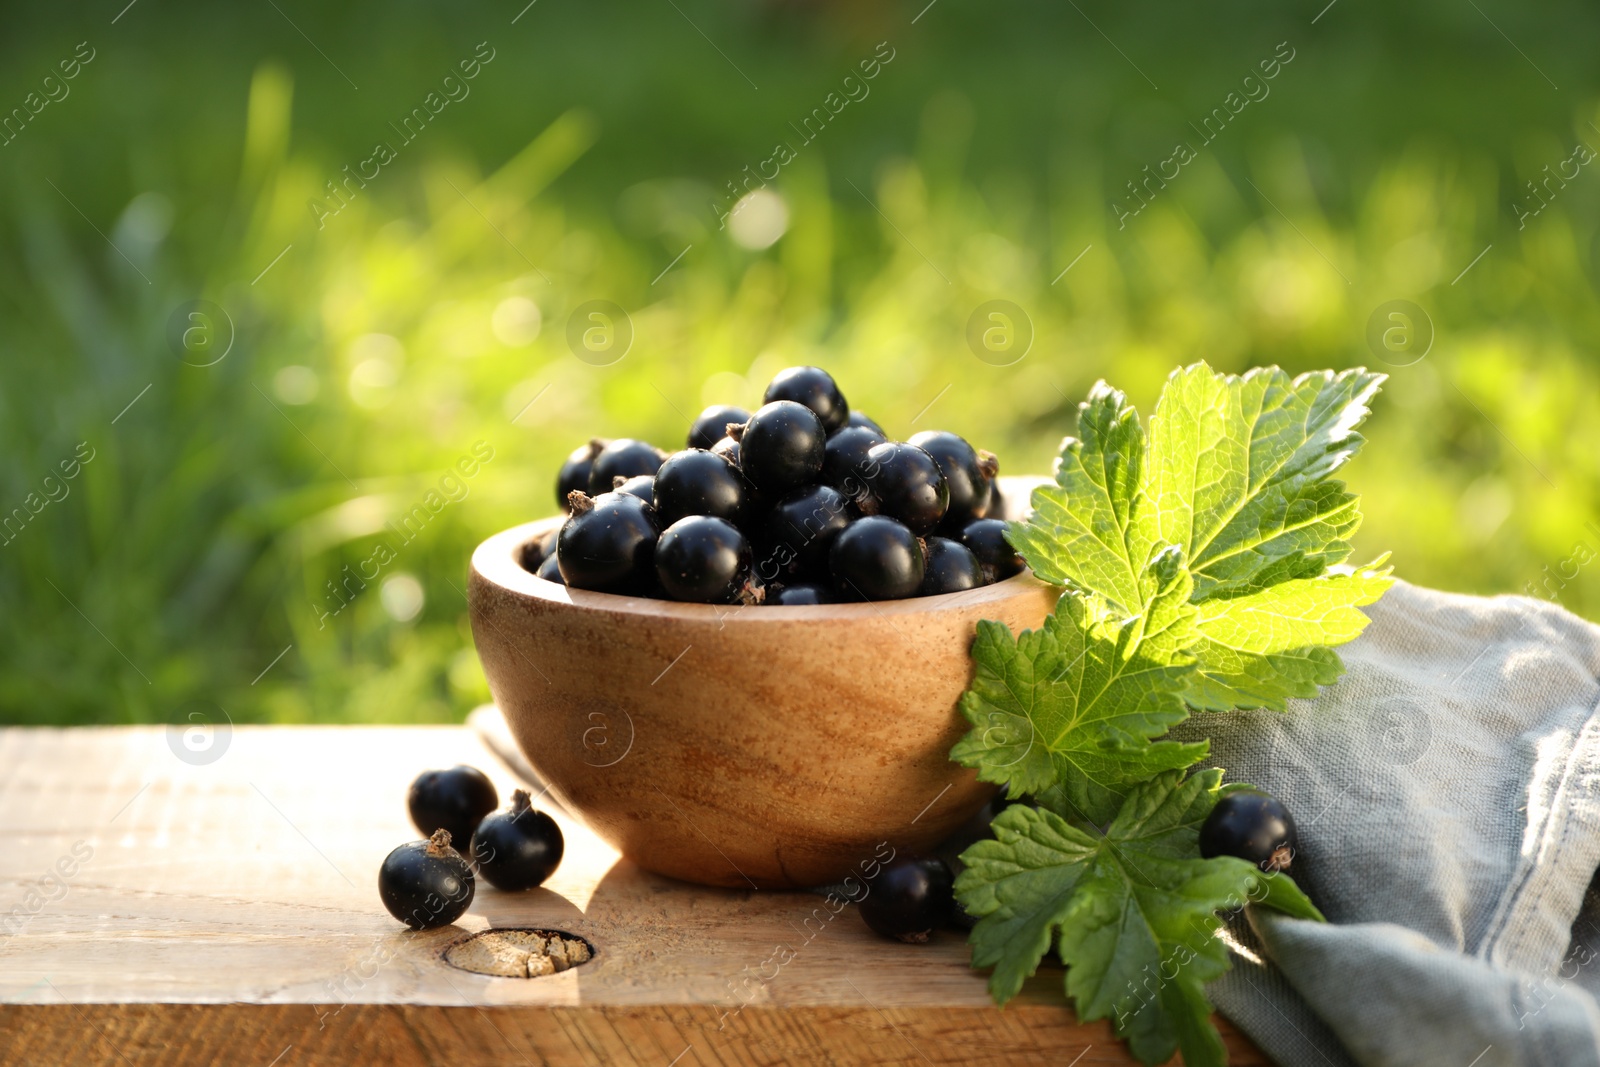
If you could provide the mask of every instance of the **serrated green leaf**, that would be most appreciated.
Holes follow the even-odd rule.
[[[1065,439],[1052,484],[1034,491],[1030,519],[1008,525],[1007,536],[1039,577],[1067,589],[1042,629],[1013,638],[1002,625],[983,623],[974,650],[978,675],[961,708],[974,727],[951,754],[984,778],[1032,795],[1040,807],[1011,806],[994,821],[996,839],[969,848],[956,892],[979,921],[973,931],[974,965],[994,967],[990,992],[1003,1004],[1053,946],[1068,967],[1066,987],[1084,1019],[1110,1017],[1139,1060],[1159,1063],[1179,1048],[1190,1066],[1225,1062],[1203,987],[1229,965],[1215,915],[1250,900],[1310,920],[1322,917],[1286,875],[1267,875],[1240,859],[1198,857],[1197,831],[1219,794],[1220,770],[1184,778],[1180,768],[1198,756],[1194,748],[1155,739],[1193,708],[1283,707],[1290,697],[1309,697],[1343,673],[1334,647],[1356,637],[1367,623],[1359,607],[1377,600],[1391,583],[1382,559],[1349,575],[1327,576],[1327,567],[1344,561],[1361,518],[1355,497],[1331,476],[1363,443],[1356,431],[1385,376],[1359,370],[1290,376],[1276,368],[1221,376],[1201,362],[1171,375],[1146,432],[1124,395],[1100,382],[1080,409],[1078,437]]]
[[[1032,495],[1030,520],[1008,524],[1007,536],[1039,579],[1100,596],[1127,613],[1137,612],[1141,576],[1156,547],[1155,527],[1146,521],[1143,501],[1145,437],[1136,412],[1123,394],[1101,381],[1092,388],[1088,400],[1079,407],[1078,438],[1064,439],[1054,473],[1055,485],[1037,488]]]
[[[1203,710],[1262,707],[1283,711],[1287,699],[1316,697],[1319,687],[1336,682],[1344,666],[1332,647],[1356,638],[1370,621],[1359,607],[1377,601],[1393,583],[1384,557],[1351,573],[1286,581],[1240,597],[1202,601],[1196,605],[1196,628],[1200,638],[1191,648],[1199,664],[1182,696],[1191,707]]]
[[[1294,917],[1319,922],[1326,922],[1326,918],[1297,885],[1287,873],[1269,873],[1262,876],[1250,892],[1250,903],[1275,910]],[[1245,861],[1240,860],[1236,862],[1248,865]]]
[[[1126,396],[1101,381],[1079,411],[1079,437],[1064,439],[1051,485],[1034,490],[1030,520],[1009,524],[1007,536],[1040,579],[1101,596],[1126,613],[1138,612],[1138,578],[1158,545],[1181,546],[1194,574],[1194,601],[1242,595],[1283,581],[1315,577],[1350,554],[1349,539],[1361,522],[1356,497],[1330,476],[1356,453],[1364,439],[1356,431],[1386,376],[1361,369],[1307,373],[1293,378],[1279,368],[1257,368],[1242,376],[1218,374],[1203,362],[1175,371],[1165,386],[1147,436]]]
[[[1103,834],[1052,812],[1013,804],[992,824],[996,837],[973,845],[961,856],[966,868],[955,884],[959,900],[978,921],[971,935],[974,967],[994,967],[989,989],[1001,1004],[1016,994],[1053,944],[1067,969],[1066,990],[1085,1021],[1110,1017],[1136,1057],[1146,1064],[1163,1062],[1180,1048],[1191,1067],[1224,1063],[1224,1049],[1212,1024],[1203,985],[1228,969],[1227,949],[1217,937],[1218,913],[1255,901],[1307,918],[1321,918],[1286,875],[1267,875],[1242,860],[1198,857],[1198,829],[1216,800],[1222,772],[1210,770],[1185,778],[1181,772],[1168,772],[1132,790]]]
[[[1222,375],[1201,362],[1173,373],[1152,416],[1143,489],[1159,541],[1182,546],[1195,576],[1195,600],[1235,596],[1288,580],[1315,577],[1350,554],[1347,539],[1361,522],[1355,496],[1329,477],[1355,454],[1364,440],[1357,431],[1386,375],[1360,370],[1310,372],[1293,378],[1279,368],[1256,368],[1242,376]]]
[[[1184,651],[1195,639],[1188,573],[1176,548],[1158,553],[1141,577],[1137,597],[1147,605],[1141,614],[1123,619],[1101,597],[1064,594],[1040,630],[1025,631],[1015,639],[1001,623],[981,621],[973,648],[976,676],[959,706],[974,728],[953,748],[951,759],[978,770],[981,780],[1008,784],[1014,794],[1038,792],[1059,784],[1063,798],[1093,822],[1110,819],[1128,786],[1167,770],[1190,766],[1206,756],[1206,743],[1152,742],[1189,714],[1180,696],[1194,670],[1193,659]]]

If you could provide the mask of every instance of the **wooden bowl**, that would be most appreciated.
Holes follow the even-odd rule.
[[[1027,573],[968,592],[879,603],[793,607],[699,605],[574,590],[536,577],[521,565],[523,549],[560,526],[559,516],[505,530],[482,543],[473,554],[469,595],[473,633],[490,688],[524,754],[559,800],[630,860],[652,871],[697,883],[748,888],[808,887],[836,882],[896,850],[927,850],[973,814],[995,790],[947,757],[968,726],[956,707],[973,674],[969,651],[978,620],[997,619],[1015,630],[1038,627],[1060,593]],[[1035,480],[1007,488],[1007,500],[1021,504]]]

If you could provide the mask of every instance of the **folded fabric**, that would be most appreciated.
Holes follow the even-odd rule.
[[[1211,736],[1213,764],[1280,797],[1297,817],[1301,849],[1291,873],[1330,920],[1325,925],[1252,911],[1226,929],[1236,956],[1233,971],[1207,988],[1219,1008],[1282,1065],[1389,1067],[1600,1067],[1600,894],[1590,890],[1600,858],[1600,629],[1552,604],[1523,597],[1478,598],[1434,592],[1399,582],[1370,612],[1367,633],[1341,651],[1349,672],[1316,700],[1294,702],[1287,714],[1262,711],[1197,716],[1173,734],[1183,740]]]

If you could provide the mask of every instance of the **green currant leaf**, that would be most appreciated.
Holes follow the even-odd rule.
[[[980,622],[973,652],[977,667],[972,687],[962,698],[961,710],[974,727],[953,749],[951,759],[978,770],[981,780],[1007,783],[1014,794],[1041,792],[1059,784],[1064,800],[1092,821],[1108,821],[1129,786],[1164,771],[1190,766],[1206,756],[1206,743],[1152,742],[1189,714],[1181,697],[1195,666],[1185,649],[1196,640],[1188,574],[1176,547],[1159,551],[1141,577],[1137,597],[1146,607],[1138,616],[1122,617],[1101,597],[1065,593],[1040,630],[1026,631],[1014,639],[1006,626],[990,621]]]
[[[1191,709],[1284,708],[1289,698],[1313,696],[1344,670],[1334,647],[1359,635],[1368,620],[1359,608],[1378,599],[1392,582],[1384,558],[1344,575],[1325,572],[1346,559],[1361,517],[1355,499],[1333,475],[1363,443],[1357,430],[1385,376],[1358,370],[1290,376],[1276,367],[1223,376],[1200,362],[1170,376],[1147,430],[1123,394],[1099,382],[1079,410],[1078,437],[1064,440],[1052,483],[1034,491],[1030,518],[1007,525],[1007,536],[1040,578],[1066,588],[1044,627],[1016,637],[997,623],[981,623],[974,649],[976,676],[960,707],[973,726],[951,757],[1035,800],[1037,809],[1014,804],[994,821],[996,839],[969,848],[956,892],[979,921],[973,932],[974,966],[994,968],[989,988],[1000,1003],[1012,997],[1052,946],[1067,966],[1066,988],[1084,1019],[1111,1018],[1139,1060],[1161,1063],[1179,1048],[1191,1067],[1225,1060],[1203,984],[1228,969],[1216,913],[1253,901],[1304,918],[1322,917],[1286,875],[1266,875],[1241,859],[1198,857],[1197,830],[1219,795],[1220,770],[1182,777],[1208,747],[1158,740]]]
[[[1128,613],[1137,611],[1138,579],[1157,545],[1179,545],[1193,572],[1195,601],[1253,592],[1284,580],[1315,577],[1350,554],[1347,539],[1361,523],[1355,496],[1329,476],[1353,456],[1364,440],[1356,431],[1386,376],[1361,369],[1307,373],[1294,378],[1278,368],[1257,368],[1242,376],[1218,374],[1202,362],[1174,372],[1166,383],[1147,436],[1125,395],[1100,381],[1079,410],[1079,437],[1064,439],[1052,484],[1033,491],[1031,518],[1008,526],[1008,537],[1040,579],[1102,596]]]
[[[1351,573],[1285,581],[1243,596],[1203,601],[1196,605],[1199,639],[1190,649],[1200,662],[1182,697],[1193,708],[1207,710],[1260,707],[1283,711],[1286,699],[1316,697],[1319,687],[1336,682],[1344,666],[1331,646],[1344,644],[1360,634],[1369,620],[1359,607],[1377,601],[1393,583],[1385,556]]]
[[[1364,440],[1356,431],[1386,375],[1360,370],[1310,372],[1293,378],[1279,368],[1257,368],[1242,376],[1216,374],[1202,362],[1176,371],[1167,382],[1151,422],[1143,488],[1160,541],[1181,546],[1194,573],[1196,601],[1255,592],[1285,580],[1315,577],[1350,554],[1348,538],[1361,523],[1356,497],[1329,476],[1353,456]]]
[[[1094,386],[1079,413],[1079,438],[1064,439],[1055,470],[1055,485],[1035,489],[1029,521],[1009,523],[1006,535],[1041,580],[1099,596],[1128,614],[1139,610],[1140,579],[1157,543],[1157,527],[1149,520],[1143,498],[1145,437],[1136,412],[1124,395],[1101,381]]]
[[[1161,1063],[1179,1049],[1190,1067],[1225,1063],[1224,1049],[1211,1019],[1203,985],[1227,970],[1227,948],[1216,935],[1222,921],[1216,915],[1253,901],[1310,920],[1322,917],[1286,875],[1264,873],[1244,861],[1226,857],[1204,860],[1198,854],[1198,829],[1216,802],[1222,771],[1210,770],[1185,778],[1180,770],[1164,773],[1130,791],[1105,830],[1049,811],[1014,804],[994,820],[995,839],[977,842],[961,856],[966,868],[955,884],[959,900],[978,921],[971,935],[974,967],[993,967],[989,989],[1000,1004],[1014,996],[1053,945],[1066,967],[1066,991],[1085,1021],[1110,1017],[1136,1057],[1146,1064]]]
[[[1099,382],[1079,411],[1079,437],[1064,440],[1053,484],[1034,490],[1030,519],[1009,525],[1007,535],[1040,578],[1104,599],[1112,609],[1131,616],[1145,612],[1143,574],[1162,546],[1177,545],[1188,562],[1198,638],[1187,650],[1200,665],[1182,696],[1195,709],[1283,708],[1287,698],[1309,697],[1338,678],[1344,666],[1332,647],[1356,637],[1367,620],[1357,608],[1378,598],[1390,582],[1372,566],[1350,579],[1323,578],[1325,569],[1349,556],[1348,538],[1361,522],[1356,498],[1330,476],[1354,454],[1364,439],[1356,432],[1385,376],[1360,370],[1289,375],[1276,368],[1256,369],[1242,376],[1222,375],[1200,362],[1174,372],[1164,388],[1147,436],[1125,395]]]

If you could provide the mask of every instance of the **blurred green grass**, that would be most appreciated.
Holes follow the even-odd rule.
[[[456,719],[487,695],[465,624],[464,573],[470,549],[489,532],[552,511],[554,470],[572,446],[596,433],[676,444],[706,402],[754,403],[773,371],[803,361],[829,367],[851,400],[896,433],[948,427],[997,452],[1009,472],[1045,471],[1089,384],[1106,376],[1148,409],[1171,367],[1200,358],[1222,368],[1380,365],[1364,339],[1372,309],[1395,298],[1419,302],[1438,331],[1427,358],[1392,372],[1350,476],[1367,513],[1357,555],[1389,550],[1408,581],[1478,593],[1533,591],[1600,619],[1595,508],[1600,446],[1597,177],[1583,170],[1522,230],[1510,204],[1581,140],[1600,145],[1596,73],[1577,44],[1600,28],[1600,13],[1571,3],[1541,14],[1430,3],[1396,10],[1238,3],[1150,12],[1044,6],[701,3],[608,8],[478,4],[447,15],[421,5],[226,11],[196,4],[7,14],[0,92],[16,104],[83,39],[97,56],[0,154],[0,448],[0,511],[65,490],[0,550],[0,721],[165,721],[195,699],[215,701],[236,721],[434,721]],[[759,251],[732,242],[709,206],[727,181],[758,162],[882,40],[896,57],[772,183],[789,213],[783,238]],[[1256,66],[1287,39],[1295,61],[1124,230],[1106,206]],[[307,204],[338,176],[485,39],[496,59],[321,230]],[[330,593],[475,445],[493,453],[350,605]],[[575,359],[565,337],[572,309],[597,298],[628,309],[635,340],[624,360],[601,368]],[[1025,359],[1004,368],[978,360],[965,342],[969,315],[991,298],[1022,306],[1036,337]],[[174,309],[199,298],[225,309],[234,344],[215,366],[186,366],[168,343]],[[44,482],[84,442],[95,455],[72,481]]]

